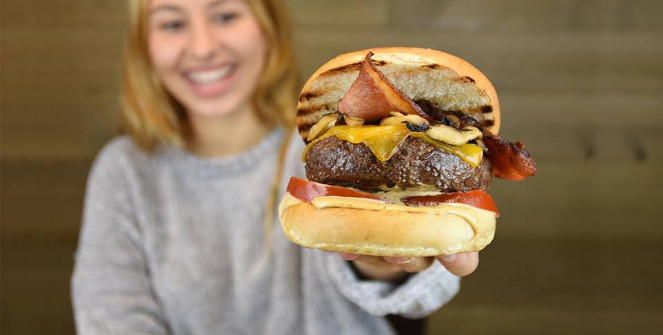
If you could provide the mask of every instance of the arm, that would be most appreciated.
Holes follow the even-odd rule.
[[[431,262],[429,267],[425,270],[412,275],[406,278],[389,278],[393,279],[403,279],[400,284],[385,280],[364,280],[354,272],[348,262],[334,253],[324,253],[328,274],[334,284],[341,294],[367,312],[371,314],[383,316],[390,314],[395,314],[410,318],[419,318],[424,317],[435,311],[452,299],[459,290],[459,278],[451,273],[438,262]],[[400,277],[406,272],[399,272]],[[355,265],[360,263],[355,261]],[[355,266],[360,274],[360,270]]]
[[[76,255],[76,262],[72,282],[72,297],[77,330],[81,334],[168,334],[167,326],[152,290],[140,233],[132,210],[129,191],[124,174],[126,170],[126,158],[119,155],[117,146],[110,145],[100,156],[92,169],[88,182],[83,217],[83,225]]]

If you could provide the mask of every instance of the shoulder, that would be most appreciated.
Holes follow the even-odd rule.
[[[139,166],[151,160],[152,153],[145,152],[134,143],[130,137],[126,135],[122,135],[111,139],[99,152],[93,162],[90,174],[90,178],[97,176],[113,176],[117,178],[121,175],[126,173],[131,170],[135,170]]]
[[[106,163],[115,162],[130,159],[134,159],[138,156],[148,154],[137,147],[128,135],[123,135],[114,138],[104,145],[97,156],[95,162],[100,163]]]
[[[102,147],[95,159],[95,165],[113,165],[117,167],[119,165],[134,165],[143,163],[143,164],[158,160],[166,151],[163,146],[159,146],[154,150],[149,152],[137,146],[130,136],[126,135],[121,135],[112,139]]]

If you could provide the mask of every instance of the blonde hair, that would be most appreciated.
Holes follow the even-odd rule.
[[[148,0],[128,0],[129,13],[125,52],[123,107],[123,128],[140,148],[150,152],[158,143],[168,143],[182,147],[186,147],[186,115],[183,107],[159,82],[150,60],[147,45],[148,21]],[[256,19],[259,23],[268,45],[264,68],[255,88],[252,98],[254,109],[262,121],[271,126],[279,126],[289,131],[294,124],[298,78],[292,46],[291,30],[283,1],[275,0],[246,0],[250,6]]]

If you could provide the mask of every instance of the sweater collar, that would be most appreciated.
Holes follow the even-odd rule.
[[[171,145],[166,148],[172,159],[176,160],[176,163],[190,169],[192,173],[196,173],[207,176],[230,176],[243,174],[255,167],[265,156],[269,156],[277,154],[278,148],[283,138],[284,132],[281,128],[275,128],[263,138],[255,145],[238,154],[222,157],[205,157],[197,155],[185,149]]]

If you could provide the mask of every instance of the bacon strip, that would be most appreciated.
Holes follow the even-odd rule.
[[[483,141],[489,149],[493,173],[495,176],[514,181],[518,181],[530,176],[536,175],[537,171],[536,164],[533,158],[530,157],[530,153],[525,148],[524,144],[520,142],[513,143],[499,138],[485,131]]]
[[[432,120],[421,108],[402,92],[395,87],[375,66],[371,60],[373,53],[369,52],[362,63],[358,76],[344,96],[339,102],[339,112],[343,114],[363,119],[367,123],[377,121],[390,116],[389,112],[396,111],[405,114],[412,114],[417,115],[432,122]]]

